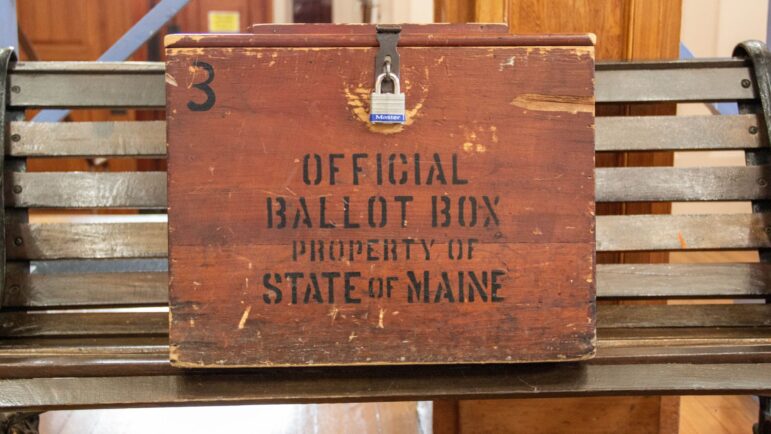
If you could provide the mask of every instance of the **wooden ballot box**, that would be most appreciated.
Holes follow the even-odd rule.
[[[180,367],[248,367],[393,364],[503,363],[577,360],[593,356],[595,343],[594,240],[594,52],[592,35],[509,35],[505,26],[485,25],[370,26],[366,25],[257,25],[251,34],[167,36],[167,83],[171,362]]]

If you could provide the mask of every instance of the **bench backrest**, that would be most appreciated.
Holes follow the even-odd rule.
[[[109,158],[163,158],[165,154],[165,126],[163,121],[35,123],[24,120],[24,110],[42,108],[133,108],[164,109],[164,65],[159,63],[19,62],[10,70],[5,178],[7,275],[0,313],[0,337],[31,348],[83,345],[103,345],[111,350],[134,342],[162,355],[167,334],[167,302],[166,177],[164,172],[79,173],[75,172],[35,173],[25,171],[26,158],[104,157]],[[707,61],[599,64],[596,77],[597,105],[675,102],[758,101],[758,91],[750,64],[742,59]],[[771,214],[758,212],[743,214],[677,215],[598,215],[596,233],[598,252],[626,252],[690,250],[757,250],[771,247]],[[763,201],[771,199],[771,173],[765,165],[739,167],[644,167],[598,168],[595,173],[597,202],[613,203],[692,201]],[[665,264],[599,264],[597,271],[597,290],[600,300],[680,298],[707,299],[762,298],[771,296],[771,267],[766,263],[705,265]],[[600,115],[596,121],[596,149],[598,153],[703,150],[767,150],[768,142],[760,113],[747,113],[738,115],[613,117]],[[653,339],[677,339],[674,328],[706,329],[719,326],[746,327],[742,332],[725,330],[719,336],[749,339],[748,328],[771,327],[771,304],[697,304],[680,306],[640,305],[607,305],[598,310],[599,339],[616,339],[604,354],[633,357],[623,349],[623,337],[646,330]],[[51,216],[41,223],[27,209],[115,209],[139,211],[125,214],[79,214],[69,218]],[[712,328],[704,332],[705,343],[717,336]]]

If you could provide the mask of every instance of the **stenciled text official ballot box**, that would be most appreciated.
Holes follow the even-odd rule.
[[[179,367],[255,367],[393,364],[505,363],[579,360],[593,356],[595,343],[594,240],[594,52],[592,35],[510,35],[503,25],[382,25],[257,25],[251,34],[167,36],[167,88],[171,362]]]

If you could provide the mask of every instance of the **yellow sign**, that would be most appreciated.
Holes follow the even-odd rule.
[[[240,32],[240,13],[237,11],[208,11],[208,31],[212,33],[236,33]]]

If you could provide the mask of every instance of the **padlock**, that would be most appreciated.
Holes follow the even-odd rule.
[[[388,70],[377,77],[375,85],[375,90],[371,95],[370,123],[382,123],[403,124],[405,121],[405,96],[400,90],[399,77],[392,73]],[[382,82],[386,77],[390,78],[394,85],[394,93],[382,93]]]

